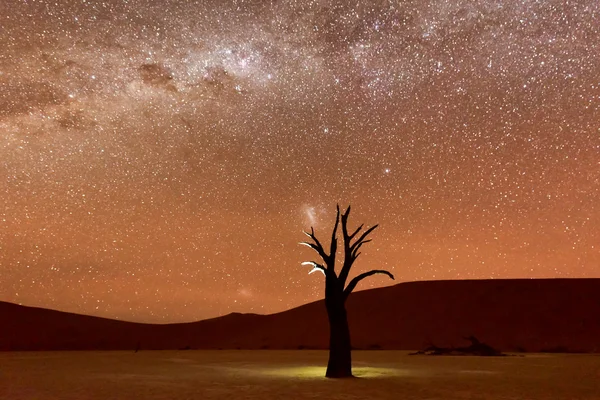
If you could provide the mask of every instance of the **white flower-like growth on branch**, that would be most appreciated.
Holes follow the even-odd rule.
[[[322,266],[313,261],[308,261],[306,262],[302,262],[301,265],[312,265],[313,267],[313,269],[308,273],[310,274],[314,273],[312,272],[321,271],[325,276],[325,268]]]

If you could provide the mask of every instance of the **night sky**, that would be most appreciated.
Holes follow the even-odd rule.
[[[163,323],[196,320],[234,312],[273,313],[323,298],[324,278],[300,262],[315,259],[312,250],[297,244],[307,238],[301,232],[313,225],[318,236],[328,242],[337,204],[353,206],[349,226],[380,224],[354,267],[354,274],[376,267],[391,270],[397,282],[379,274],[361,282],[358,290],[412,280],[559,277],[600,277],[600,3],[596,0],[411,0],[401,1],[271,0],[228,1],[72,0],[0,0],[0,300],[128,320]]]

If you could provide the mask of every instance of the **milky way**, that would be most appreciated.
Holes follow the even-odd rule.
[[[600,277],[600,3],[596,1],[533,0],[283,1],[91,1],[2,0],[0,10],[0,300],[130,320],[154,322],[190,321],[233,312],[271,313],[319,299],[323,294],[323,277],[300,265],[314,256],[299,244],[311,223],[322,238],[329,236],[337,204],[353,206],[350,224],[380,224],[353,272],[374,268],[390,269],[399,281],[515,277]],[[361,282],[361,289],[390,284],[383,276]]]

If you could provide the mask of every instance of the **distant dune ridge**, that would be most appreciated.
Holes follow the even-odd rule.
[[[414,350],[423,348],[432,343],[439,346],[457,346],[465,344],[464,337],[474,335],[480,340],[502,351],[600,352],[600,279],[500,279],[496,280],[464,280],[411,282],[353,293],[347,302],[353,348]],[[190,323],[161,325],[126,322],[0,302],[0,350],[112,350],[187,349],[326,349],[328,345],[328,324],[323,300],[276,314],[264,315],[234,313],[221,317]]]

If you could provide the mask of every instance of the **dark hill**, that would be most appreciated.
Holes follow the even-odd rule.
[[[465,280],[412,282],[354,293],[347,302],[353,345],[358,348],[407,349],[421,349],[431,342],[439,346],[463,345],[463,337],[472,335],[503,351],[530,351],[593,352],[600,351],[600,279],[522,279],[518,280]],[[262,349],[328,348],[328,328],[324,304],[320,301],[272,315],[234,314],[192,323],[157,325],[126,322],[0,302],[0,350],[42,350],[175,349],[191,348],[206,349],[229,348]]]

